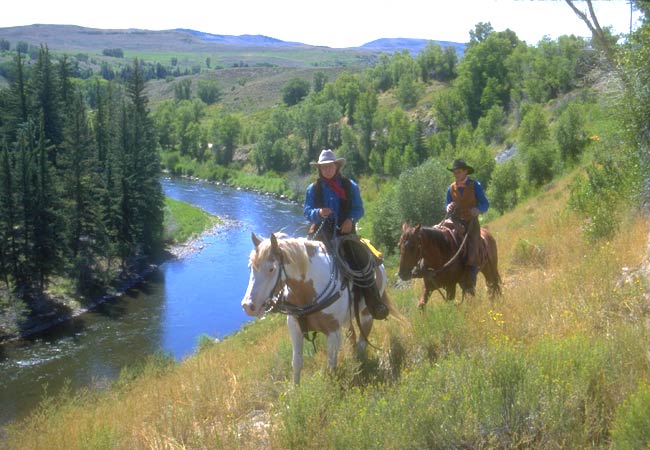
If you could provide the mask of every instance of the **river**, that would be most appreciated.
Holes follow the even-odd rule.
[[[105,303],[92,311],[26,339],[11,342],[0,346],[0,426],[25,416],[36,407],[45,394],[54,396],[64,388],[75,390],[84,387],[102,388],[117,376],[122,368],[140,361],[147,356],[162,351],[180,361],[195,351],[199,338],[204,335],[220,339],[240,329],[243,324],[252,319],[243,313],[240,303],[248,283],[248,256],[252,248],[251,231],[265,238],[273,231],[282,230],[290,235],[301,236],[307,234],[301,207],[272,197],[203,182],[164,177],[161,181],[165,195],[197,206],[210,213],[226,218],[230,224],[216,233],[204,236],[199,241],[200,250],[186,257],[165,262],[144,281],[120,297]]]

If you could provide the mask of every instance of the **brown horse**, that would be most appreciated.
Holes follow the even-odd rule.
[[[464,296],[467,289],[466,274],[462,251],[458,252],[462,242],[449,227],[439,225],[432,227],[422,227],[418,224],[414,227],[409,227],[407,223],[403,223],[399,246],[400,252],[399,277],[403,280],[422,277],[424,282],[422,294],[419,304],[421,308],[427,303],[432,290],[444,288],[446,292],[446,299],[452,301],[455,297],[457,283],[462,287]],[[484,256],[480,270],[485,278],[489,294],[492,298],[502,293],[500,285],[501,279],[498,270],[498,259],[496,241],[487,229],[481,228],[481,252]]]

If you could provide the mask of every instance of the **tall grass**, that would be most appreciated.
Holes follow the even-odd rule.
[[[170,244],[176,244],[187,241],[197,236],[220,222],[219,218],[208,213],[190,204],[166,197],[164,211],[164,241]]]
[[[24,421],[7,426],[2,444],[9,449],[83,449],[364,448],[644,448],[650,444],[648,409],[650,369],[648,288],[642,278],[623,279],[623,268],[639,267],[647,250],[648,220],[630,216],[621,226],[619,235],[595,245],[584,239],[579,218],[566,208],[567,184],[560,182],[488,225],[498,244],[505,295],[493,301],[488,298],[483,281],[479,281],[477,297],[450,304],[435,294],[423,312],[416,309],[422,282],[390,289],[389,294],[407,320],[405,324],[392,320],[376,323],[369,339],[378,349],[370,348],[367,357],[358,361],[346,341],[336,372],[326,371],[325,343],[321,335],[316,341],[316,352],[307,344],[302,385],[293,387],[290,373],[291,348],[283,317],[274,315],[245,326],[243,330],[214,345],[207,346],[180,364],[171,364],[160,356],[133,372],[128,371],[107,392],[86,392],[52,400]],[[394,281],[396,259],[388,258],[390,281]]]

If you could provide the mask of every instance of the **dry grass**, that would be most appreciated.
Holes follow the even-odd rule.
[[[491,302],[480,280],[477,297],[458,304],[447,304],[436,293],[423,314],[416,309],[420,282],[389,292],[407,320],[407,326],[394,321],[376,323],[370,338],[381,350],[371,350],[368,359],[358,363],[346,344],[336,376],[321,378],[325,365],[324,340],[319,336],[315,355],[307,344],[302,386],[294,388],[289,380],[291,351],[283,317],[275,316],[254,323],[235,335],[170,368],[152,364],[139,376],[106,393],[81,395],[42,410],[24,422],[10,426],[5,444],[8,449],[63,449],[86,448],[148,449],[274,448],[327,445],[371,447],[374,440],[394,448],[410,448],[393,428],[399,425],[417,438],[413,443],[457,443],[456,434],[472,446],[522,445],[526,447],[558,445],[609,448],[608,431],[617,406],[635,391],[640,380],[650,379],[650,354],[642,349],[650,328],[647,287],[643,278],[622,276],[643,263],[648,243],[648,221],[637,216],[622,224],[620,234],[609,242],[591,244],[582,237],[580,220],[565,209],[567,189],[563,181],[488,225],[498,242],[505,295]],[[455,413],[449,418],[450,436],[419,436],[416,417],[404,421],[424,396]],[[476,387],[488,382],[510,384],[510,377],[523,380],[512,395],[519,399],[504,412],[503,407],[490,410],[491,398],[482,414],[468,401],[487,394]],[[536,419],[532,425],[521,426],[532,434],[504,434],[502,426],[485,430],[489,423],[504,421],[506,427],[516,427],[519,407],[524,421]],[[445,394],[442,385],[423,385],[432,376],[463,389]],[[522,251],[522,242],[526,242],[536,251]],[[305,435],[294,434],[297,426]],[[537,411],[533,416],[524,406]]]

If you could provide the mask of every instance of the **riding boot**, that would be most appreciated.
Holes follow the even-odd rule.
[[[370,313],[374,319],[378,320],[382,320],[387,318],[389,312],[388,308],[381,300],[377,286],[374,283],[371,287],[362,288],[362,292],[364,296],[366,304]]]
[[[477,280],[478,267],[474,266],[467,266],[467,280],[466,293],[467,293],[473,296],[475,295],[475,288]]]

